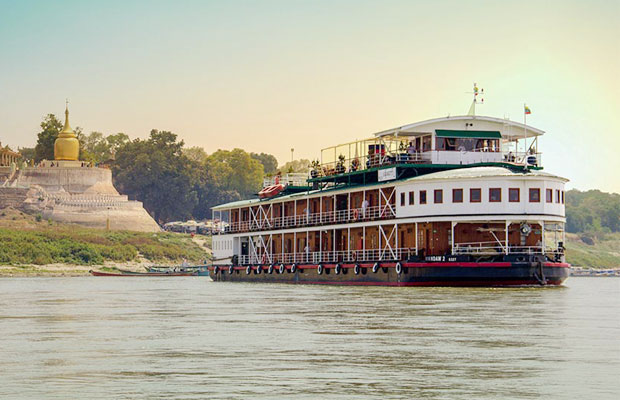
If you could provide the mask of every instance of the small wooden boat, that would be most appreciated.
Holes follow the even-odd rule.
[[[105,272],[101,271],[89,270],[90,274],[94,276],[103,276],[126,277],[141,277],[145,276],[150,277],[160,277],[183,276],[198,276],[198,271],[182,271],[174,272],[176,271],[156,272],[138,272],[119,270],[119,272]]]

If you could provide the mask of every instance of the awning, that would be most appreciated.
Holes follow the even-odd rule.
[[[498,131],[486,131],[464,130],[447,130],[437,129],[435,131],[437,137],[458,138],[470,138],[493,139],[497,139],[501,138],[501,133]]]

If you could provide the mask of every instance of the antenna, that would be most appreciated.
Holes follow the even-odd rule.
[[[484,104],[484,90],[483,88],[479,89],[477,85],[474,81],[473,86],[473,92],[467,92],[465,93],[472,94],[473,94],[473,100],[467,115],[475,116],[475,105],[478,104]]]

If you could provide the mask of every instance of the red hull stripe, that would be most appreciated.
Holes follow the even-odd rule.
[[[448,263],[436,262],[430,263],[402,263],[402,266],[408,268],[439,267],[459,267],[468,268],[491,267],[495,267],[499,268],[506,267],[511,267],[513,263],[505,262],[499,262],[493,263],[489,262],[485,263],[465,262],[454,262]],[[565,263],[552,263],[548,262],[543,264],[544,267],[559,268],[569,268],[571,264]],[[388,263],[379,263],[381,268],[395,268],[396,264],[397,263],[392,262]],[[311,265],[299,265],[297,269],[317,269],[316,263]],[[364,268],[371,268],[375,263],[360,263],[359,265]],[[334,269],[337,264],[322,264],[324,268]],[[356,264],[341,264],[341,268],[354,268]],[[247,268],[246,267],[233,267],[234,270],[244,270]],[[222,270],[228,270],[228,267],[218,267]],[[290,265],[285,266],[286,270],[290,270]],[[275,271],[278,267],[279,264],[274,266]],[[214,267],[208,267],[209,270],[213,270]],[[256,266],[252,266],[252,270],[256,268]],[[266,267],[261,268],[266,270]]]
[[[539,282],[532,280],[498,280],[488,281],[437,281],[415,282],[371,282],[363,281],[359,282],[353,281],[301,281],[297,282],[289,281],[278,282],[278,283],[299,284],[333,285],[360,286],[394,286],[398,287],[415,286],[458,286],[462,287],[483,286],[531,286],[533,285],[540,286]],[[548,280],[546,285],[561,285],[564,280]]]

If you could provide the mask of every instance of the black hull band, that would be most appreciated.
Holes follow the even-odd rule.
[[[569,265],[564,263],[453,263],[392,263],[336,264],[310,265],[285,265],[282,273],[278,273],[281,265],[241,266],[229,266],[211,267],[210,275],[214,281],[236,282],[318,284],[373,286],[491,286],[560,285],[569,277]]]

